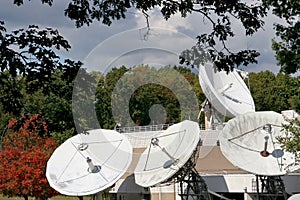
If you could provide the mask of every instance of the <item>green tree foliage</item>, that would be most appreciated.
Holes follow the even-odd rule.
[[[96,91],[96,102],[95,107],[97,115],[97,118],[101,127],[104,128],[113,128],[117,122],[116,123],[113,117],[111,102],[111,99],[113,92],[115,86],[118,81],[128,70],[125,66],[121,66],[120,68],[114,68],[104,76],[101,76],[99,79]]]
[[[279,17],[285,19],[286,23],[282,24],[275,23],[274,27],[276,32],[276,34],[279,38],[273,41],[272,47],[276,54],[276,58],[278,63],[281,67],[281,72],[288,74],[299,72],[300,68],[300,40],[299,36],[300,24],[299,18],[300,12],[300,1],[296,0],[280,0],[276,1],[268,0],[263,0],[265,4],[273,8],[273,13]],[[296,156],[296,162],[299,164],[300,155],[299,154],[300,148],[299,150],[300,137],[299,139],[300,127],[299,119],[290,122],[290,124],[284,127],[287,133],[287,134],[279,139],[283,147],[288,151],[292,153]],[[299,88],[300,83],[299,80],[299,76],[289,81],[289,85],[285,85],[286,81],[283,81],[283,87],[286,86],[285,92],[282,93],[282,87],[281,90],[281,95],[285,96],[284,103],[290,105],[290,108],[295,110],[299,112],[300,97]]]
[[[132,95],[129,106],[130,108],[130,114],[132,117],[133,121],[135,121],[137,125],[144,125],[155,124],[170,123],[179,122],[181,118],[180,105],[176,97],[173,92],[169,89],[163,86],[156,84],[148,84],[138,88]],[[158,109],[152,111],[154,112],[157,111],[157,112],[152,114],[153,116],[149,113],[151,107],[156,105],[160,105],[166,109],[166,114],[163,109],[156,108]],[[168,115],[166,116],[159,116],[161,115]]]
[[[178,12],[183,18],[192,13],[196,13],[200,16],[199,21],[207,21],[210,26],[210,31],[203,33],[197,37],[197,44],[208,52],[219,69],[231,70],[235,66],[242,64],[246,65],[249,63],[256,62],[256,58],[259,54],[257,51],[248,49],[235,52],[231,50],[226,43],[227,39],[234,37],[235,33],[232,28],[232,21],[238,21],[244,28],[245,35],[251,35],[263,26],[263,17],[266,16],[267,10],[265,6],[260,2],[251,4],[239,0],[229,1],[225,0],[219,1],[215,0],[211,1],[205,1],[201,0],[197,1],[191,0],[180,1],[166,0],[153,0],[149,1],[127,0],[107,0],[103,1],[97,0],[70,0],[70,2],[65,10],[65,15],[70,19],[75,21],[76,27],[81,27],[84,25],[89,25],[95,21],[100,21],[104,24],[109,25],[115,20],[126,18],[128,13],[132,12],[132,10],[137,10],[141,12],[145,15],[148,27],[150,26],[149,19],[147,11],[154,10],[160,10],[163,18],[167,20]],[[42,3],[46,3],[52,6],[53,0],[42,0]],[[23,0],[14,0],[15,4],[19,5],[23,4]],[[190,50],[194,55],[195,46]]]
[[[42,89],[37,90],[31,94],[24,94],[23,105],[24,113],[38,113],[48,120],[47,122],[49,131],[52,132],[58,132],[62,133],[66,130],[74,129],[74,125],[72,113],[72,102],[73,80],[69,80],[64,78],[64,74],[61,70],[56,70],[52,75],[52,81],[48,83],[51,88],[47,94],[44,93]]]
[[[52,78],[51,82],[47,82],[49,89],[46,94],[42,88],[27,94],[26,90],[27,84],[31,84],[25,81],[26,77],[18,76],[13,78],[9,81],[4,80],[0,86],[0,90],[1,110],[1,117],[3,117],[3,122],[1,119],[1,124],[3,125],[3,129],[1,129],[2,134],[6,133],[7,129],[5,129],[9,119],[13,117],[18,117],[23,114],[27,114],[38,113],[46,119],[47,119],[48,128],[49,132],[53,132],[63,133],[64,131],[73,129],[73,133],[75,133],[72,112],[72,100],[73,82],[65,79],[62,71],[58,70],[52,74]],[[9,73],[5,71],[2,75],[3,76]],[[15,85],[12,88],[12,82]],[[13,106],[14,110],[10,110]]]
[[[299,144],[300,138],[300,118],[292,120],[289,123],[284,125],[285,133],[285,134],[277,138],[280,143],[285,150],[294,154],[296,159],[295,160],[295,164],[298,165],[299,165],[300,159],[300,153],[299,155],[300,149],[300,142]]]
[[[22,104],[22,100],[24,92],[25,82],[24,78],[23,78],[19,76],[14,77],[8,72],[10,71],[3,71],[0,75],[0,101],[2,105],[2,111],[6,113],[10,113],[13,116],[19,115],[22,111],[23,106]]]
[[[31,92],[41,88],[44,92],[48,92],[50,85],[46,83],[51,82],[53,72],[60,70],[67,72],[65,76],[71,76],[75,73],[76,74],[81,64],[80,62],[76,62],[66,59],[63,63],[55,51],[63,49],[67,50],[71,47],[66,40],[58,33],[58,31],[50,28],[42,29],[34,25],[30,25],[27,30],[21,29],[13,31],[10,33],[6,33],[3,21],[0,21],[0,42],[1,46],[0,51],[0,70],[1,74],[6,71],[8,71],[10,76],[2,76],[0,80],[14,78],[21,76],[26,78],[27,86],[26,91]]]
[[[199,109],[196,104],[200,105],[205,98],[199,85],[198,76],[187,69],[182,67],[166,67],[158,69],[146,65],[142,65],[129,69],[124,66],[118,68],[114,68],[103,77],[101,77],[98,83],[96,97],[97,100],[95,105],[100,126],[106,128],[113,128],[116,123],[120,123],[124,126],[130,126],[132,121],[137,125],[146,125],[154,123],[174,123],[184,119],[192,118],[196,120]],[[192,109],[188,106],[181,108],[179,103],[191,101],[190,91],[194,94],[196,90],[196,99],[200,102],[195,102]],[[164,108],[160,114],[155,113],[154,118],[149,110],[158,105]],[[162,119],[154,119],[162,114]],[[185,87],[189,84],[190,88]],[[186,83],[181,81],[186,80]],[[185,80],[177,78],[180,77]],[[190,110],[185,110],[187,108]]]
[[[259,111],[266,111],[270,110],[275,111],[280,113],[281,111],[286,110],[295,109],[293,110],[299,111],[300,96],[299,85],[299,77],[293,77],[280,73],[276,75],[269,71],[263,71],[265,72],[254,73],[250,73],[249,78],[250,76],[250,81],[251,85],[250,86],[252,95],[255,102],[256,110]]]
[[[107,107],[104,104],[97,108],[97,102],[102,102],[104,97],[104,93],[99,96],[97,91],[97,87],[101,88],[105,86],[101,85],[104,76],[99,72],[88,72],[84,69],[79,69],[74,85],[72,97],[72,105],[73,117],[76,126],[77,132],[82,132],[86,130],[99,128],[103,127],[102,120],[98,124],[97,116],[97,112],[103,113],[103,116],[108,117],[105,115]],[[101,110],[96,110],[99,108]]]
[[[1,147],[1,138],[7,131],[7,125],[9,122],[13,117],[11,114],[4,112],[3,107],[2,109],[3,105],[1,103],[0,106],[0,114],[1,112],[0,117],[0,149]]]
[[[21,29],[7,33],[3,22],[0,22],[0,91],[1,115],[1,120],[5,116],[18,117],[24,114],[34,114],[38,113],[48,119],[48,131],[64,132],[66,130],[74,129],[71,106],[72,98],[73,82],[82,63],[67,59],[64,61],[61,60],[57,53],[61,49],[67,50],[71,47],[68,43],[57,31],[50,28],[42,29],[33,25],[29,26],[27,30]],[[2,135],[5,135],[5,129],[3,129]],[[4,119],[3,126],[7,124]]]
[[[252,35],[264,25],[264,18],[270,10],[279,17],[285,20],[286,24],[275,24],[274,27],[281,41],[274,41],[273,46],[278,62],[281,66],[281,71],[289,74],[299,71],[299,36],[298,38],[299,22],[300,2],[296,0],[281,0],[277,1],[271,0],[265,0],[250,2],[237,0],[231,1],[224,0],[220,1],[188,0],[183,1],[165,0],[137,1],[139,0],[107,0],[103,1],[97,0],[70,0],[70,2],[65,10],[65,15],[69,18],[75,21],[76,27],[81,27],[85,25],[89,25],[95,21],[100,21],[104,24],[109,25],[115,20],[119,20],[126,17],[134,9],[140,11],[145,15],[148,27],[149,25],[149,18],[147,11],[156,9],[160,11],[164,19],[168,20],[173,15],[178,13],[185,17],[192,13],[196,13],[200,15],[199,21],[207,21],[211,26],[211,30],[201,34],[197,37],[199,43],[190,49],[189,53],[195,56],[195,49],[202,48],[208,52],[219,69],[229,70],[242,64],[245,65],[255,62],[259,54],[257,51],[248,49],[235,52],[231,50],[226,42],[229,38],[233,38],[235,34],[232,28],[232,22],[236,20],[241,23],[244,28],[244,32],[247,36]],[[41,2],[51,6],[54,0],[41,0]],[[20,6],[24,3],[23,0],[14,0],[13,3]],[[222,48],[217,48],[219,44]]]
[[[272,47],[276,54],[276,58],[278,63],[281,67],[281,72],[287,73],[289,74],[297,72],[300,68],[300,40],[299,36],[300,24],[299,18],[300,12],[300,1],[296,0],[280,0],[276,1],[270,0],[262,0],[267,6],[271,6],[273,9],[273,13],[279,17],[286,20],[284,21],[287,22],[282,24],[276,23],[274,27],[276,34],[279,38],[273,41]]]

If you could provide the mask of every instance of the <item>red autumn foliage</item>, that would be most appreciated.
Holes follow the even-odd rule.
[[[58,194],[56,191],[51,188],[45,176],[46,164],[52,153],[58,145],[56,143],[52,138],[44,137],[47,133],[47,124],[41,120],[39,115],[34,115],[29,117],[23,117],[19,120],[12,119],[8,126],[12,131],[2,138],[3,142],[2,151],[0,151],[0,191],[5,195],[10,197],[15,196],[23,197],[26,199],[29,197],[34,197],[42,199],[46,199]]]

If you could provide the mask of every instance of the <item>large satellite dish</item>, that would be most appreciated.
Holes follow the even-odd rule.
[[[125,136],[113,130],[97,129],[88,131],[84,134],[79,134],[68,139],[54,151],[47,164],[46,175],[49,182],[50,186],[62,194],[73,196],[81,196],[95,194],[111,186],[125,173],[131,162],[132,156],[132,148],[129,142]]]
[[[291,196],[287,199],[290,200],[300,200],[300,194],[295,194]]]
[[[200,85],[206,97],[213,107],[220,113],[224,116],[232,118],[241,114],[255,111],[255,107],[253,99],[249,90],[241,77],[235,69],[228,73],[224,71],[218,71],[212,63],[207,63],[204,65],[199,67],[199,79]]]
[[[267,111],[263,112],[256,112],[240,115],[228,121],[228,122],[223,129],[220,138],[220,144],[221,150],[225,157],[234,165],[253,174],[267,176],[280,176],[299,168],[299,166],[293,166],[295,159],[292,153],[290,153],[283,150],[277,139],[279,135],[284,137],[284,132],[282,124],[286,123],[282,115],[271,111]]]
[[[186,120],[177,124],[171,125],[168,129],[153,137],[150,144],[144,152],[142,153],[134,172],[135,178],[136,183],[141,186],[146,187],[150,187],[162,183],[166,182],[172,178],[174,174],[180,170],[190,158],[196,148],[199,141],[200,129],[198,123]]]

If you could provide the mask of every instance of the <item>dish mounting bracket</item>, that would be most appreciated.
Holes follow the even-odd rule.
[[[219,125],[223,126],[224,121],[225,117],[224,115],[223,115],[214,108],[208,100],[207,98],[201,105],[202,107],[198,115],[198,120],[199,120],[202,113],[204,113],[205,127],[206,130],[210,129],[214,129],[219,128]]]
[[[190,158],[178,173],[177,172],[176,178],[176,182],[178,182],[180,187],[180,191],[178,193],[181,198],[181,200],[210,200],[210,194],[209,196],[208,188],[205,181],[200,175],[195,168],[197,159],[199,156],[199,148],[196,148]]]
[[[180,185],[180,189],[179,196],[180,196],[182,200],[186,200],[190,199],[197,200],[209,200],[210,198],[207,186],[204,180],[199,174],[195,169],[191,170],[185,178],[181,180]]]
[[[281,180],[281,176],[270,176],[256,175],[256,184],[257,196],[257,200],[275,200],[281,197],[282,199],[287,200],[287,191],[286,193],[285,188],[282,178]]]

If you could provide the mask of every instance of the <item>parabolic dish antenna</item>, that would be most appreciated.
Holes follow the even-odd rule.
[[[235,69],[228,73],[224,71],[218,71],[212,63],[207,63],[199,67],[199,79],[200,85],[206,97],[214,108],[220,113],[224,116],[232,118],[241,114],[255,111],[255,105],[253,99],[249,90],[241,77]]]
[[[175,173],[182,168],[192,155],[197,146],[199,141],[200,129],[198,123],[186,120],[179,123],[175,124],[171,126],[166,130],[162,132],[158,135],[152,138],[150,144],[147,148],[141,155],[137,165],[134,172],[135,178],[136,183],[141,186],[146,187],[150,187],[158,184],[163,183],[172,178]]]
[[[96,129],[88,131],[84,134],[79,134],[68,139],[54,151],[47,164],[46,175],[49,182],[50,186],[62,194],[73,196],[81,196],[95,194],[111,186],[125,173],[131,162],[132,156],[132,148],[129,142],[125,136],[113,130]]]
[[[287,199],[290,200],[300,200],[300,194],[295,194],[291,196]]]
[[[289,171],[294,171],[300,167],[292,164],[296,161],[293,154],[284,151],[279,143],[277,138],[280,136],[284,137],[285,135],[282,124],[287,123],[282,116],[283,115],[270,111],[265,112],[256,112],[240,115],[228,121],[228,122],[223,129],[220,138],[220,144],[221,150],[225,157],[234,165],[253,174],[267,176],[278,176],[286,174]]]

